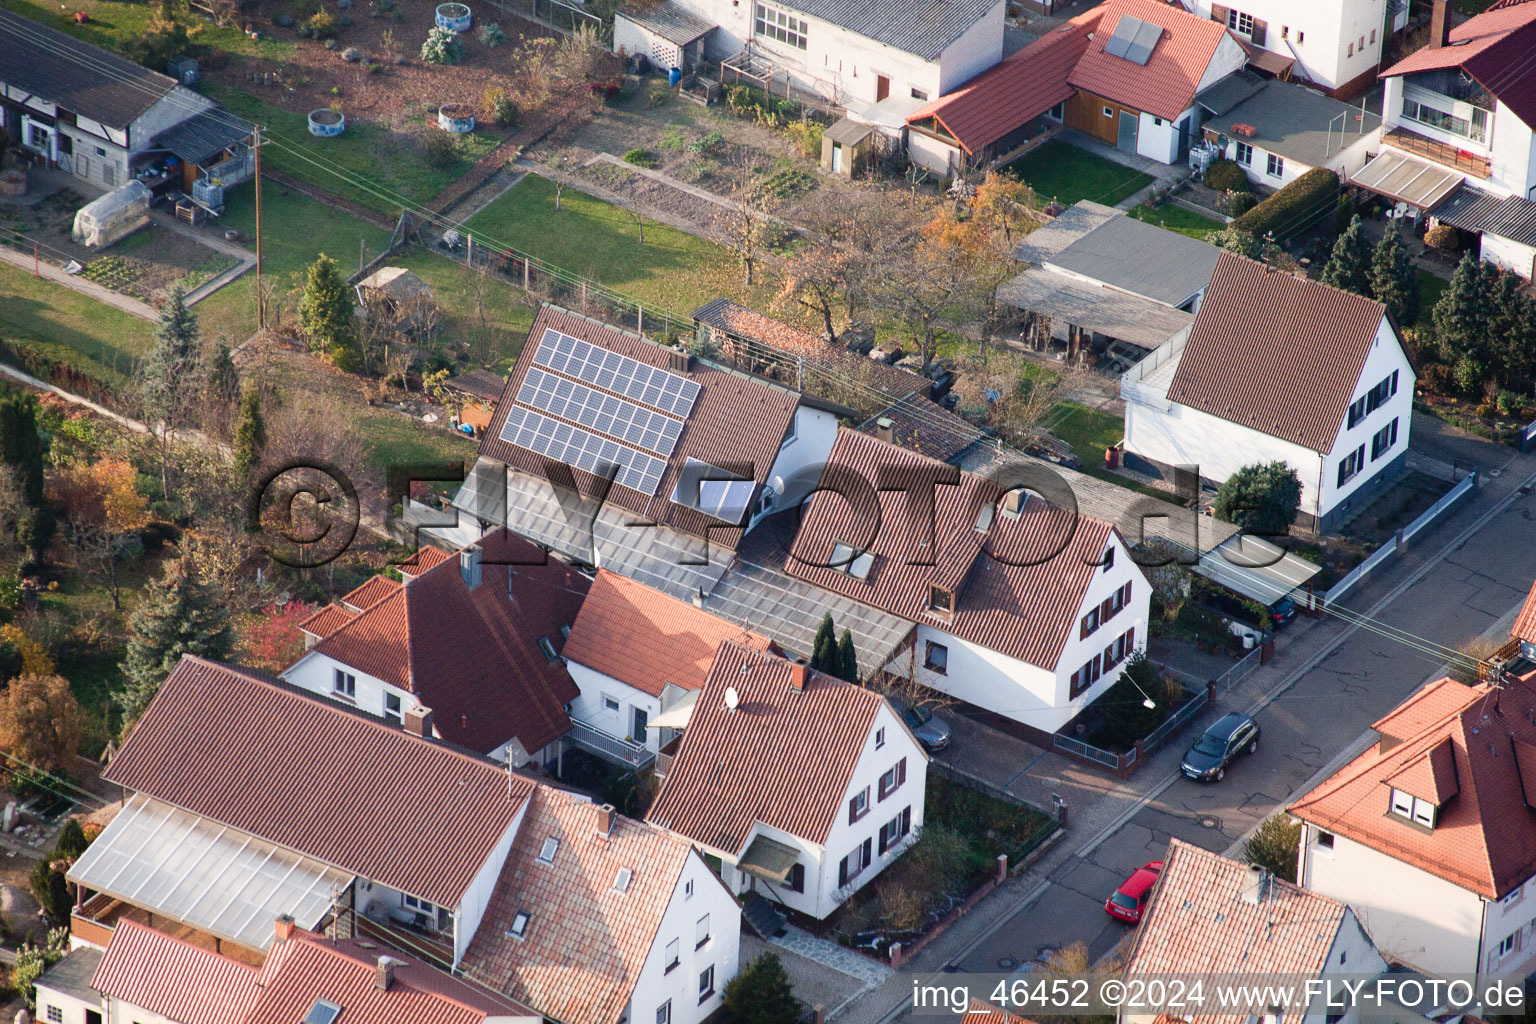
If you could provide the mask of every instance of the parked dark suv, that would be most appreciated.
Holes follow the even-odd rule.
[[[1260,728],[1250,715],[1234,712],[1226,715],[1210,726],[1185,754],[1181,763],[1181,769],[1185,775],[1198,781],[1220,781],[1224,776],[1225,770],[1241,753],[1256,753]]]

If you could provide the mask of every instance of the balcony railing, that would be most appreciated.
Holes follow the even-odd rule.
[[[1383,141],[1395,148],[1452,168],[1482,179],[1490,178],[1490,159],[1426,137],[1389,122]]]
[[[628,765],[638,770],[652,763],[656,756],[642,744],[612,736],[584,722],[573,721],[571,730],[566,737],[576,746],[605,759]]]

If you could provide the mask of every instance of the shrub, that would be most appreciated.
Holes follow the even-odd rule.
[[[1420,385],[1426,392],[1443,395],[1451,393],[1456,387],[1452,368],[1442,363],[1432,363],[1422,367],[1420,375]]]
[[[793,121],[786,126],[786,132],[799,155],[808,159],[816,159],[820,157],[825,126],[817,122],[803,121]]]
[[[1454,375],[1457,389],[1461,394],[1472,395],[1479,392],[1486,377],[1485,368],[1481,362],[1469,356],[1464,356],[1457,363],[1454,370]]]
[[[358,63],[362,61],[364,55],[361,50],[356,47],[348,47],[342,51],[341,55],[344,60],[350,63]]]
[[[83,853],[89,844],[78,819],[71,817],[66,822],[62,829],[56,842],[55,851],[57,856],[73,860]]]
[[[1256,463],[1244,466],[1230,476],[1217,491],[1212,507],[1215,518],[1232,523],[1261,536],[1284,536],[1299,506],[1301,483],[1296,471],[1281,460],[1266,464]]]
[[[622,159],[627,163],[644,168],[653,169],[659,165],[658,159],[651,151],[640,148],[635,148],[624,153]]]
[[[1525,404],[1525,397],[1511,390],[1501,389],[1496,398],[1496,406],[1500,415],[1506,417],[1512,417],[1518,414]]]
[[[323,40],[323,46],[328,50],[336,50],[339,44],[335,38],[328,38]],[[333,94],[336,94],[338,90],[333,89]]]
[[[1459,247],[1459,233],[1456,228],[1448,224],[1437,224],[1425,231],[1424,240],[1426,245],[1447,251],[1456,251]]]
[[[1252,185],[1242,167],[1234,161],[1225,158],[1214,161],[1207,169],[1205,175],[1205,184],[1212,189],[1224,192],[1252,192]]]
[[[49,861],[45,860],[35,866],[29,877],[31,891],[38,900],[52,927],[68,927],[71,915],[73,900],[63,873],[54,868]]]
[[[657,108],[664,106],[668,102],[670,94],[666,91],[662,90],[656,90],[650,94],[648,102],[650,107]]]
[[[1257,236],[1273,233],[1278,241],[1295,234],[1317,223],[1317,216],[1325,210],[1332,211],[1340,186],[1339,175],[1325,168],[1314,168],[1291,182],[1234,221],[1236,226]]]
[[[1228,205],[1228,214],[1234,218],[1240,217],[1257,205],[1259,199],[1250,191],[1238,191],[1230,193]]]
[[[718,156],[725,148],[726,143],[723,135],[718,131],[712,131],[691,142],[688,148],[694,153],[702,156],[711,157]]]
[[[484,113],[497,126],[505,128],[513,126],[517,122],[518,111],[515,103],[503,88],[493,86],[487,89],[483,96]]]
[[[322,39],[329,39],[335,36],[338,27],[335,17],[328,12],[322,10],[311,16],[306,23],[314,37]]]
[[[726,984],[722,1004],[730,1019],[741,1024],[788,1024],[799,1018],[800,1008],[787,973],[776,953],[768,952],[760,955],[744,968]]]
[[[430,166],[441,169],[451,166],[458,157],[457,149],[452,138],[440,131],[431,131],[422,139],[424,158]]]
[[[1294,884],[1296,880],[1297,858],[1301,835],[1301,822],[1291,820],[1287,814],[1279,813],[1268,819],[1259,826],[1245,844],[1244,857],[1249,863],[1265,869],[1278,878]]]
[[[493,48],[506,42],[508,37],[496,21],[482,24],[477,33],[480,41],[485,45]]]
[[[462,46],[455,34],[434,24],[420,50],[420,58],[427,63],[439,65],[450,65],[458,63],[462,56]]]

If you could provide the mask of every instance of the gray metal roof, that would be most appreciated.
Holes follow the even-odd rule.
[[[1245,68],[1228,75],[1197,94],[1195,102],[1213,115],[1220,116],[1262,89],[1266,80]]]
[[[214,108],[200,113],[157,135],[152,142],[153,147],[165,149],[189,164],[201,164],[219,156],[226,148],[251,137],[255,125],[219,108]]]
[[[1232,124],[1246,124],[1255,128],[1255,134],[1238,140],[1310,167],[1323,166],[1340,151],[1381,126],[1381,115],[1367,111],[1362,114],[1360,106],[1342,102],[1300,85],[1271,79],[1250,96],[1207,123],[1204,128],[1232,135]]]
[[[945,49],[998,5],[996,0],[791,0],[783,6],[848,29],[860,35],[930,60],[940,55]],[[1001,23],[1002,12],[1000,8],[997,17]]]
[[[127,129],[132,121],[177,87],[174,79],[6,10],[0,8],[0,81],[112,128]]]
[[[616,16],[630,21],[670,42],[684,46],[714,30],[716,24],[668,0],[642,11],[626,9],[618,12]]]
[[[37,984],[60,994],[73,997],[92,1006],[99,1005],[102,997],[100,992],[91,987],[91,981],[104,956],[104,950],[82,946],[76,948],[46,971]]]
[[[1067,208],[1053,220],[1025,236],[1015,247],[1013,255],[1019,261],[1040,265],[1106,221],[1123,214],[1112,207],[1084,200]]]
[[[1463,230],[1490,234],[1529,246],[1536,246],[1536,202],[1517,196],[1499,197],[1464,183],[1442,203],[1431,211],[1435,218]]]
[[[1010,306],[1048,316],[1054,321],[1071,324],[1148,349],[1156,348],[1193,323],[1193,314],[1139,296],[1079,281],[1048,269],[1030,269],[1003,284],[998,290],[998,299]]]
[[[1110,218],[1044,262],[1048,265],[1172,307],[1184,305],[1209,285],[1221,250],[1207,243],[1124,215]]]
[[[844,117],[826,129],[824,133],[824,137],[843,145],[851,146],[861,141],[876,130],[874,125],[857,121]]]

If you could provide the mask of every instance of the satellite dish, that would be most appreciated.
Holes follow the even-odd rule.
[[[727,687],[724,696],[725,704],[728,710],[734,711],[739,705],[739,695],[737,691],[734,687]]]

